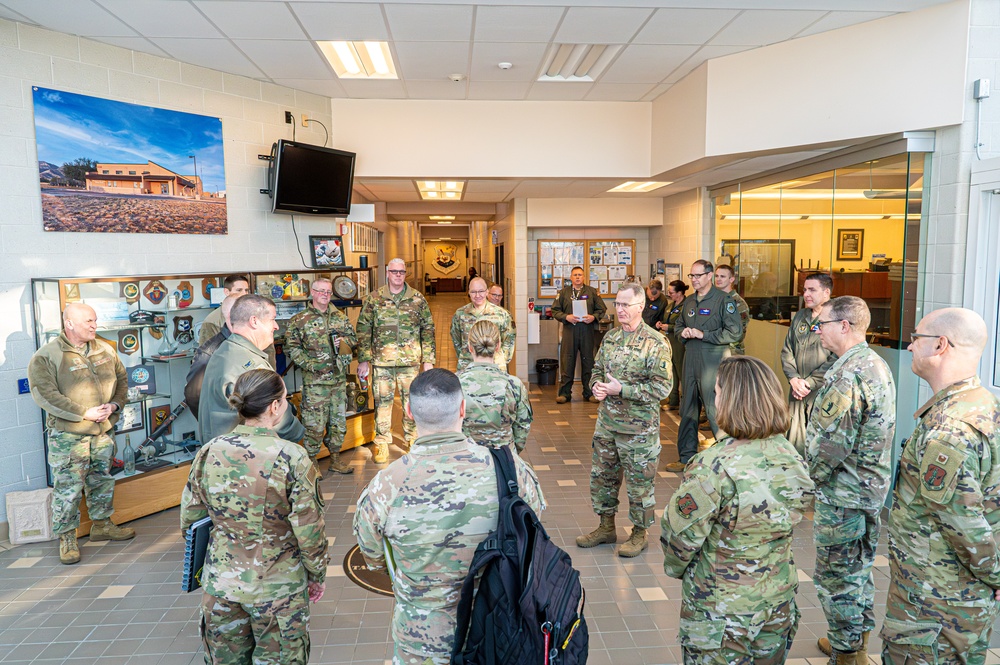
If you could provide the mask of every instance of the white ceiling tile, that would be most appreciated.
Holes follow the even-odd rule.
[[[714,35],[738,14],[738,10],[724,9],[659,8],[632,42],[638,44],[702,44]]]
[[[651,9],[600,7],[571,7],[559,28],[554,41],[565,43],[589,43],[593,44],[628,43],[642,24],[652,13]]]
[[[569,185],[571,181],[564,179],[538,179],[520,181],[511,193],[511,197],[516,198],[551,197],[562,196]]]
[[[825,15],[826,12],[816,11],[781,10],[749,10],[744,12],[730,23],[711,40],[711,44],[724,45],[738,45],[761,46],[789,39],[794,35],[800,32]]]
[[[264,74],[231,43],[224,39],[201,39],[157,38],[151,40],[172,58],[178,60],[252,78],[261,78]]]
[[[361,180],[365,186],[371,189],[377,189],[380,191],[405,192],[415,192],[416,188],[412,179],[391,179],[369,178],[362,178]]]
[[[340,84],[350,98],[380,99],[398,99],[406,97],[402,82],[398,80],[375,80],[341,79]]]
[[[561,100],[570,101],[582,100],[594,84],[587,82],[534,82],[528,94],[527,99],[534,100],[557,101]]]
[[[547,42],[551,40],[557,26],[565,11],[562,7],[493,6],[481,5],[476,8],[475,29],[475,40],[489,42]]]
[[[516,186],[518,181],[513,179],[503,179],[477,180],[473,179],[467,181],[465,189],[466,193],[474,193],[478,194],[485,193],[490,193],[507,194]]]
[[[313,78],[322,79],[334,76],[328,65],[312,44],[306,41],[278,40],[235,40],[236,45],[270,78]]]
[[[389,39],[388,30],[380,6],[375,4],[328,2],[293,2],[289,5],[299,19],[311,38],[315,40],[342,40],[351,41],[372,40],[385,41]]]
[[[401,78],[431,80],[446,80],[449,75],[456,73],[466,76],[469,65],[469,42],[406,42],[396,41],[395,45],[396,65]]]
[[[14,21],[23,22],[29,24],[36,22],[32,20],[25,15],[19,13],[0,4],[0,18],[2,18]]]
[[[591,197],[605,195],[608,190],[624,182],[626,177],[615,179],[587,180],[579,180],[573,181],[563,190],[562,194],[569,197]]]
[[[334,98],[342,98],[347,96],[346,92],[337,79],[331,76],[329,79],[305,79],[295,78],[273,79],[276,84],[303,91],[323,96]]]
[[[494,81],[481,81],[471,80],[469,84],[468,98],[479,100],[520,100],[525,98],[531,85],[529,81],[506,82]]]
[[[4,0],[3,4],[15,13],[8,17],[20,21],[16,14],[20,14],[32,21],[49,29],[66,33],[91,37],[106,36],[137,36],[137,33],[112,14],[90,0],[78,0],[72,3],[40,2],[36,0]]]
[[[508,198],[506,194],[496,193],[490,193],[468,194],[468,193],[463,196],[463,202],[478,203],[499,203],[504,201]]]
[[[885,17],[891,15],[891,12],[849,12],[835,11],[829,13],[814,23],[795,35],[795,37],[802,37],[827,31],[841,28]]]
[[[196,6],[230,39],[302,39],[305,35],[295,18],[284,3],[272,2],[252,2],[229,0],[200,0]]]
[[[466,99],[467,81],[454,82],[449,80],[422,80],[406,79],[405,84],[409,99],[434,99],[451,100]]]
[[[150,41],[142,37],[101,37],[93,39],[100,42],[158,56],[163,57],[171,57],[167,53]]]
[[[703,63],[711,59],[736,53],[754,48],[750,46],[730,46],[708,45],[698,50],[693,56],[682,64],[667,77],[663,82],[671,84],[679,81]]]
[[[641,101],[655,85],[650,83],[606,83],[602,81],[595,83],[584,99],[588,101]]]
[[[189,3],[172,0],[99,0],[99,4],[144,36],[148,37],[209,38],[221,36],[217,29],[211,25],[208,20]]]
[[[633,44],[626,47],[604,74],[600,78],[600,82],[619,83],[659,83],[699,49],[695,45],[637,45]]]
[[[473,45],[472,61],[470,79],[476,81],[533,81],[539,74],[547,46],[543,43],[511,43],[477,42]],[[498,62],[509,62],[514,66],[508,70],[503,70],[498,67]]]
[[[409,5],[387,4],[384,7],[388,20],[392,39],[399,41],[470,41],[472,34],[472,5]]]

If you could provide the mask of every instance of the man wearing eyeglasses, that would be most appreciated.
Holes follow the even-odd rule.
[[[679,461],[666,464],[668,471],[683,471],[688,462],[698,451],[698,427],[701,409],[704,408],[713,436],[717,437],[719,429],[716,422],[715,387],[719,362],[732,353],[730,346],[742,337],[742,324],[736,304],[728,294],[713,285],[714,273],[713,264],[705,259],[693,262],[689,275],[694,292],[682,302],[680,315],[674,327],[675,337],[685,345],[680,423],[677,442]]]
[[[920,321],[911,335],[912,371],[928,382],[935,395],[917,411],[918,425],[902,450],[889,520],[890,581],[886,617],[882,630],[883,662],[986,662],[991,633],[1000,610],[996,597],[1000,584],[1000,549],[994,529],[1000,518],[1000,403],[981,383],[976,373],[988,337],[986,324],[979,315],[964,308],[937,309]]]
[[[459,372],[473,363],[473,357],[468,345],[468,333],[477,321],[485,319],[496,324],[500,332],[500,349],[493,359],[497,365],[506,368],[507,364],[513,357],[516,341],[516,337],[511,316],[507,311],[487,300],[488,287],[484,279],[477,277],[470,281],[469,288],[470,303],[458,309],[453,317],[450,332],[457,358],[457,367]]]
[[[811,273],[803,281],[802,297],[805,308],[797,312],[793,318],[782,349],[781,358],[783,371],[790,384],[789,396],[790,426],[787,437],[800,455],[805,456],[805,432],[817,391],[823,384],[825,375],[836,359],[836,355],[822,346],[818,332],[817,323],[820,319],[823,306],[830,300],[833,284],[831,276],[824,273]]]
[[[595,398],[600,402],[592,447],[591,494],[594,511],[601,519],[596,531],[577,537],[577,546],[587,548],[618,541],[615,522],[621,484],[624,477],[629,506],[629,519],[634,524],[630,538],[617,550],[620,557],[637,557],[648,545],[647,530],[653,522],[655,509],[654,482],[661,447],[659,434],[660,416],[659,402],[670,394],[672,386],[671,349],[662,334],[645,324],[642,318],[645,296],[641,284],[630,283],[620,287],[614,303],[620,325],[606,335],[597,354],[591,386]]]
[[[818,391],[806,433],[806,458],[816,489],[813,532],[817,553],[814,581],[828,624],[827,638],[821,638],[817,646],[837,663],[867,662],[868,637],[874,626],[874,589],[873,566],[880,525],[880,513],[888,493],[891,476],[891,452],[895,426],[896,390],[888,365],[864,341],[871,317],[865,300],[852,296],[841,296],[824,304],[816,325],[822,346],[839,357],[827,372],[823,386]]]
[[[749,306],[743,298],[735,289],[737,278],[734,268],[727,264],[722,264],[716,267],[714,278],[716,287],[729,295],[734,301],[741,320],[741,335],[738,341],[730,345],[734,355],[745,355],[745,347],[744,343],[750,318]]]
[[[606,305],[597,290],[591,286],[584,284],[584,272],[582,267],[576,266],[571,271],[571,283],[561,290],[552,306],[551,312],[553,317],[562,324],[562,333],[560,349],[560,384],[556,403],[566,403],[572,399],[572,387],[576,370],[576,358],[579,353],[581,368],[581,380],[584,399],[595,403],[598,401],[591,392],[591,380],[594,362],[594,341],[597,324],[606,314]],[[579,316],[574,313],[574,301],[581,301],[586,314]],[[578,304],[577,311],[581,309]]]
[[[324,442],[331,455],[330,471],[341,474],[353,474],[353,468],[340,461],[340,453],[346,433],[346,374],[352,360],[357,337],[347,315],[331,303],[333,293],[331,279],[321,277],[314,280],[311,289],[311,304],[290,319],[285,334],[285,347],[291,360],[304,371],[300,417],[306,430],[304,446],[317,471],[317,477],[323,479],[315,460]]]
[[[387,265],[387,284],[366,297],[357,320],[358,350],[358,376],[367,380],[370,374],[376,413],[376,431],[373,460],[380,464],[388,461],[388,446],[392,440],[392,413],[395,391],[399,390],[403,414],[404,449],[408,450],[416,436],[416,426],[406,412],[410,384],[418,374],[421,366],[425,371],[431,369],[436,361],[435,328],[431,311],[423,294],[406,284],[406,264],[401,258],[394,258]]]

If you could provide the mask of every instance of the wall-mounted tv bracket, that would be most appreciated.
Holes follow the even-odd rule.
[[[258,154],[258,159],[260,160],[267,161],[273,164],[275,157],[273,153],[271,154]],[[272,195],[272,189],[260,189],[259,192],[270,196]]]

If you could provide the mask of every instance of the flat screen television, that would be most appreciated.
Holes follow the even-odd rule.
[[[282,139],[272,145],[272,158],[269,171],[269,187],[273,213],[347,216],[350,211],[356,153]]]

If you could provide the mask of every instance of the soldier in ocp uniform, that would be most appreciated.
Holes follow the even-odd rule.
[[[460,372],[473,362],[472,355],[468,348],[469,331],[476,322],[482,320],[492,321],[500,331],[501,343],[495,358],[495,363],[504,369],[513,358],[516,341],[516,337],[511,316],[506,310],[488,301],[487,296],[488,290],[486,282],[482,278],[476,277],[469,282],[469,291],[470,303],[458,309],[453,316],[450,333],[457,357],[457,368]]]
[[[518,377],[512,375],[494,363],[494,355],[500,344],[500,333],[495,324],[490,321],[482,320],[475,323],[469,333],[469,345],[473,358],[473,363],[458,373],[466,403],[466,411],[463,423],[463,433],[481,445],[493,448],[511,444],[519,454],[524,449],[533,417],[527,389]]]
[[[714,437],[720,432],[715,418],[715,379],[718,366],[722,359],[731,355],[731,344],[739,340],[742,334],[742,324],[736,304],[728,295],[713,285],[713,264],[705,259],[693,262],[689,275],[695,292],[682,302],[680,316],[675,326],[675,337],[685,345],[680,422],[677,442],[679,461],[665,465],[668,470],[681,471],[698,449],[698,426],[701,409],[704,408]]]
[[[805,437],[806,429],[817,391],[823,384],[825,375],[836,360],[836,355],[822,346],[816,328],[824,304],[830,300],[833,284],[832,278],[824,273],[813,273],[805,277],[802,296],[805,308],[796,313],[786,336],[781,354],[782,369],[790,385],[788,400],[790,411],[790,425],[787,437],[801,455],[805,456]]]
[[[410,384],[422,368],[429,371],[435,362],[435,330],[431,312],[425,297],[406,283],[406,265],[402,259],[394,258],[387,265],[387,284],[365,298],[357,322],[358,351],[358,376],[364,379],[370,376],[376,409],[375,463],[385,463],[388,459],[388,446],[392,440],[392,412],[395,390],[399,390],[403,411],[404,448],[408,449],[415,437],[415,426],[405,410]]]
[[[683,481],[666,506],[661,522],[665,573],[684,582],[680,621],[680,638],[686,664],[749,663],[783,664],[797,629],[799,614],[795,601],[798,579],[792,553],[793,529],[810,503],[813,484],[802,460],[783,436],[788,424],[787,408],[776,374],[760,360],[750,357],[725,358],[719,365],[717,398],[719,424],[728,435],[715,446],[695,455],[685,472]]]
[[[289,320],[285,336],[285,345],[291,360],[303,370],[304,376],[302,392],[301,419],[306,430],[304,445],[314,465],[322,443],[326,444],[331,456],[330,470],[342,474],[353,474],[353,468],[339,460],[346,432],[346,373],[352,359],[353,350],[357,345],[357,337],[347,315],[330,303],[333,293],[331,280],[324,278],[314,280],[311,289],[312,303]],[[322,478],[317,465],[317,474]]]
[[[193,523],[209,515],[213,524],[202,577],[201,635],[205,651],[205,663],[210,665],[301,664],[309,662],[309,601],[318,602],[323,595],[329,558],[322,498],[315,469],[304,450],[295,443],[279,438],[274,429],[288,408],[284,380],[268,367],[246,371],[236,381],[229,403],[244,421],[232,431],[203,445],[192,462],[188,481],[181,498],[181,528],[186,531]]]
[[[63,333],[39,348],[29,361],[28,378],[32,398],[46,413],[46,426],[49,430],[48,459],[53,481],[52,508],[53,532],[59,536],[59,560],[64,564],[76,564],[80,559],[76,531],[80,524],[79,504],[85,488],[89,516],[93,521],[90,533],[90,541],[127,540],[134,537],[135,530],[117,526],[111,522],[115,481],[109,473],[114,446],[113,429],[126,399],[127,379],[124,367],[112,348],[96,338],[97,316],[93,307],[79,303],[69,303],[63,313]]]
[[[407,407],[415,421],[419,435],[409,454],[380,471],[359,496],[353,525],[360,549],[370,569],[386,569],[384,541],[388,541],[395,563],[394,593],[396,601],[391,627],[394,644],[395,665],[446,665],[451,662],[461,587],[478,546],[497,525],[498,507],[496,473],[491,453],[462,434],[462,420],[465,411],[460,381],[454,374],[441,368],[422,373],[413,381]],[[545,508],[543,494],[532,469],[514,454],[519,493],[538,515]]]
[[[647,530],[653,523],[655,506],[654,481],[661,447],[659,434],[660,414],[659,401],[669,395],[672,386],[670,348],[663,337],[643,322],[642,313],[645,297],[641,286],[635,283],[622,285],[616,297],[615,305],[620,325],[604,337],[595,362],[591,388],[600,403],[594,435],[590,489],[594,510],[601,520],[596,531],[577,537],[576,544],[580,547],[593,547],[600,544],[617,542],[615,515],[618,509],[620,488],[624,477],[633,529],[629,540],[618,549],[618,556],[635,557],[648,547]]]
[[[874,627],[874,589],[873,566],[880,525],[880,513],[889,490],[891,451],[895,427],[896,395],[894,381],[887,365],[864,341],[871,316],[863,299],[843,295],[824,304],[817,326],[822,346],[840,357],[827,372],[824,385],[819,389],[806,434],[807,461],[816,489],[813,533],[817,551],[814,583],[829,626],[828,637],[819,639],[818,647],[838,665],[867,661],[868,636]]]
[[[1000,546],[995,531],[1000,518],[1000,403],[981,383],[976,373],[988,337],[986,325],[979,315],[967,309],[952,308],[933,311],[918,323],[911,336],[912,368],[915,374],[926,380],[936,394],[915,413],[920,422],[902,450],[889,520],[890,581],[886,617],[881,632],[884,663],[985,663],[1000,605],[996,598],[1000,584]]]

